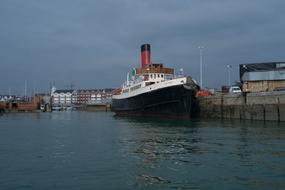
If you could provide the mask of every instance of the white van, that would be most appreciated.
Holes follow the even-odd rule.
[[[233,94],[236,93],[241,93],[242,92],[239,86],[232,86],[231,88],[230,86],[229,93]]]

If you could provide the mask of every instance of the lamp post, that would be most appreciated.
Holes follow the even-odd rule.
[[[203,48],[205,47],[202,46],[197,47],[199,48],[200,58],[200,86],[202,90],[203,87]]]
[[[231,76],[230,73],[231,75],[230,70],[232,67],[231,65],[227,65],[228,75],[228,86],[231,86]]]

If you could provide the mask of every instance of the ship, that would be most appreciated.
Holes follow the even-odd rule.
[[[113,94],[112,99],[111,110],[115,112],[115,116],[132,116],[155,117],[180,118],[189,119],[193,117],[195,109],[195,97],[196,93],[199,89],[199,87],[195,80],[192,79],[192,77],[183,75],[182,68],[180,74],[175,74],[173,68],[166,68],[162,63],[151,63],[151,48],[150,44],[143,44],[141,47],[141,68],[133,68],[131,76],[128,73],[127,79],[123,84],[121,88],[117,89]]]

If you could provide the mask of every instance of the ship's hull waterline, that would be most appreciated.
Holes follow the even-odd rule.
[[[193,115],[194,101],[196,90],[190,87],[185,84],[179,84],[181,85],[172,86],[155,90],[135,96],[129,98],[121,99],[113,99],[111,111],[115,112],[116,116],[137,116],[158,117],[177,118],[190,119]]]

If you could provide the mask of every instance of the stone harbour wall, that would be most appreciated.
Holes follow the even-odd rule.
[[[210,118],[233,119],[261,120],[268,121],[285,121],[285,92],[264,92],[260,93],[254,93],[232,94],[234,95],[226,94],[217,94],[213,96],[205,97],[198,97],[198,116],[202,118]]]

